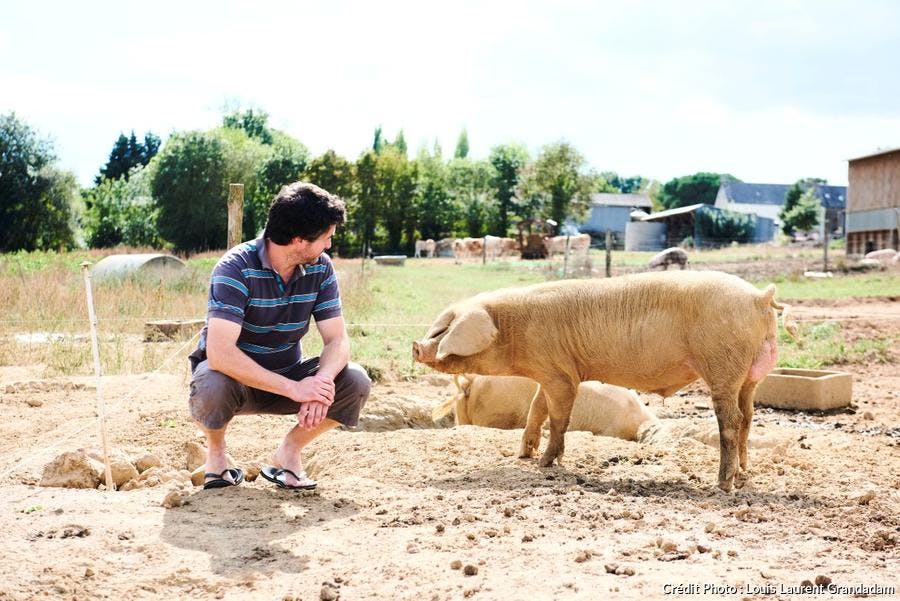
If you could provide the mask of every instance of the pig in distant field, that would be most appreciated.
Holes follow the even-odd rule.
[[[666,271],[669,265],[679,265],[681,270],[685,269],[689,261],[686,251],[679,247],[672,247],[662,251],[651,258],[648,264],[648,269],[655,269],[661,267]]]
[[[448,414],[453,414],[456,425],[473,425],[503,429],[525,428],[532,400],[546,405],[546,399],[536,382],[526,378],[514,376],[484,376],[468,374],[455,376],[459,394],[436,408],[432,414],[435,423],[444,423]],[[598,435],[608,436],[636,441],[638,429],[646,422],[656,420],[655,415],[641,403],[639,397],[634,391],[597,382],[582,382],[578,388],[567,431],[588,431]]]
[[[888,248],[869,252],[865,254],[865,259],[874,259],[889,265],[893,261],[898,254],[896,250]]]
[[[709,385],[720,432],[719,486],[726,491],[745,482],[748,473],[747,444],[756,386],[776,364],[776,313],[787,309],[774,301],[774,284],[761,291],[737,277],[719,272],[692,272],[684,273],[646,273],[600,280],[562,281],[484,293],[449,306],[434,322],[424,339],[413,343],[414,359],[444,373],[525,376],[539,383],[546,396],[546,404],[532,402],[519,454],[527,458],[539,445],[541,424],[550,415],[550,439],[539,465],[548,466],[564,454],[564,437],[579,384],[587,379],[668,396],[700,377]],[[793,334],[796,329],[785,315],[785,327]]]

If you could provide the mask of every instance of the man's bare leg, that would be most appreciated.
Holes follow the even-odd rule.
[[[325,418],[319,425],[310,430],[304,429],[297,424],[289,431],[281,445],[273,455],[273,462],[276,467],[285,468],[299,475],[303,470],[301,452],[303,448],[318,436],[340,425],[337,421]],[[298,480],[286,472],[283,477],[286,485],[291,486],[299,484]]]
[[[225,428],[217,429],[208,429],[200,423],[196,422],[198,426],[204,433],[206,437],[207,447],[207,455],[205,467],[205,472],[210,473],[220,474],[225,471],[229,467],[226,460]],[[221,477],[227,481],[233,483],[233,478],[231,474],[226,472]],[[213,478],[206,478],[205,481],[211,480]]]

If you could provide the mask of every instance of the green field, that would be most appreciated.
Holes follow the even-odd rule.
[[[486,290],[541,282],[561,274],[560,263],[504,261],[482,265],[479,261],[455,266],[451,260],[408,259],[404,267],[379,266],[370,261],[336,259],[353,348],[353,358],[375,371],[403,378],[425,373],[425,368],[411,364],[410,341],[423,335],[431,321],[450,303]],[[0,365],[43,365],[45,376],[92,373],[84,284],[80,267],[82,260],[96,262],[105,255],[97,250],[68,253],[21,253],[0,256],[0,299],[7,311],[0,323]],[[141,341],[144,323],[152,319],[191,319],[204,318],[209,275],[217,259],[216,252],[191,257],[184,272],[163,280],[149,275],[93,284],[104,373],[136,373],[155,370],[182,372],[185,368],[184,357],[194,345],[181,342],[145,343]],[[804,349],[785,337],[782,342],[781,366],[814,367],[846,361],[877,361],[885,359],[888,347],[899,342],[890,336],[846,344],[839,324],[803,324]],[[791,273],[752,281],[760,287],[775,281],[779,300],[900,296],[900,276],[895,272],[873,272],[810,281]],[[719,263],[757,264],[761,261],[759,248],[730,248],[704,252],[694,261],[712,269]],[[651,253],[614,253],[614,267],[645,264]],[[317,354],[322,344],[314,333],[305,340],[305,354]],[[603,265],[602,252],[593,256],[595,270]],[[773,261],[772,250],[766,249],[765,261]],[[55,335],[49,341],[40,339],[39,333]]]

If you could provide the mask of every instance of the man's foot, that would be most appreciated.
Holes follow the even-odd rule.
[[[204,488],[215,488],[237,484],[239,484],[238,475],[234,473],[235,469],[230,468],[223,448],[220,452],[217,448],[212,448],[207,451],[207,455],[205,465],[205,475]],[[220,484],[212,486],[206,486],[210,483],[217,480],[224,481],[224,484]],[[243,479],[243,473],[237,468],[241,482]]]
[[[281,488],[297,490],[311,490],[316,488],[317,482],[313,480],[303,471],[296,473],[291,470],[284,468],[279,468],[272,466],[267,466],[262,468],[260,474],[263,478],[272,482]],[[289,479],[292,483],[287,483]]]
[[[308,477],[303,467],[299,451],[293,452],[287,448],[282,444],[273,455],[272,459],[274,467],[273,470],[280,470],[278,474],[268,479],[285,488],[314,488],[316,483]]]
[[[244,474],[240,468],[228,468],[220,473],[210,472],[205,472],[205,481],[203,487],[205,489],[221,488],[226,487],[239,485],[244,479]]]

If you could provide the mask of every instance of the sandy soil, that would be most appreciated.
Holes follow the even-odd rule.
[[[805,580],[843,587],[900,587],[900,350],[892,349],[889,362],[837,366],[854,374],[854,408],[825,415],[802,414],[758,408],[754,422],[751,484],[730,495],[715,488],[718,450],[698,435],[645,444],[569,432],[564,467],[545,469],[515,456],[521,432],[475,428],[427,429],[427,411],[454,392],[449,378],[435,375],[416,382],[378,383],[367,408],[369,429],[390,431],[331,432],[315,443],[306,457],[309,470],[321,482],[317,492],[280,491],[261,478],[230,489],[207,491],[173,483],[126,492],[36,487],[44,465],[63,450],[97,446],[94,381],[89,378],[40,379],[41,366],[0,368],[0,527],[4,535],[0,566],[0,599],[176,599],[536,599],[663,598],[668,591],[734,598],[803,598],[797,589]],[[199,440],[187,414],[185,376],[148,374],[103,379],[113,446],[135,455],[151,452],[170,470],[185,468],[184,443]],[[849,340],[900,330],[900,302],[801,303],[795,308],[799,318],[843,319]],[[236,419],[229,435],[231,453],[241,466],[264,463],[291,421],[288,417],[259,416]],[[696,384],[668,399],[644,397],[664,423],[681,424],[683,431],[710,432],[715,422],[704,386]],[[175,489],[182,505],[165,508],[162,501]],[[811,598],[849,597],[845,588]]]

